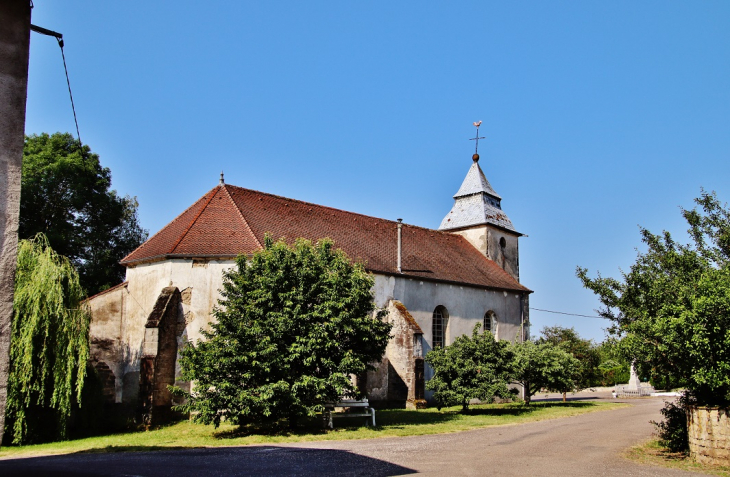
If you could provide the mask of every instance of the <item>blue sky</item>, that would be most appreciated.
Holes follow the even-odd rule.
[[[474,121],[481,120],[480,163],[516,228],[529,236],[521,238],[521,282],[534,290],[532,307],[593,316],[599,302],[574,278],[577,264],[613,277],[631,265],[640,246],[639,224],[657,233],[665,228],[686,241],[679,206],[691,208],[702,187],[716,191],[722,201],[730,200],[730,3],[725,1],[507,2],[247,2],[137,1],[111,2],[34,0],[33,23],[62,33],[82,138],[112,171],[114,189],[138,198],[141,224],[153,234],[218,182],[221,169],[228,183],[361,213],[436,228],[453,205],[453,197],[472,162]],[[33,33],[31,40],[26,133],[75,131],[59,49],[54,39]],[[605,321],[532,311],[533,335],[546,325],[574,326],[583,337],[603,340]]]

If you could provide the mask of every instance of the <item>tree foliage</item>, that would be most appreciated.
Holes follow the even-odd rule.
[[[7,403],[6,435],[12,436],[13,443],[22,443],[50,437],[64,437],[74,401],[80,402],[89,354],[89,313],[79,305],[84,295],[76,272],[68,259],[55,253],[43,235],[39,234],[35,239],[19,241],[18,252],[18,263],[15,280],[14,311],[11,334],[10,367]]]
[[[677,384],[686,386],[695,400],[700,404],[717,405],[730,405],[730,266],[730,210],[719,202],[715,194],[703,192],[696,202],[701,208],[681,211],[689,226],[689,233],[693,243],[685,245],[677,243],[667,231],[658,236],[645,229],[641,229],[642,240],[648,249],[640,253],[628,272],[623,272],[620,279],[602,277],[590,278],[586,269],[578,268],[576,273],[585,286],[597,294],[603,306],[599,313],[613,321],[612,333],[622,336],[621,349],[627,359],[635,361],[639,375],[655,377],[669,376],[675,378]]]
[[[193,412],[196,420],[218,426],[223,418],[235,424],[274,422],[286,417],[293,426],[298,418],[322,412],[325,403],[358,394],[349,377],[373,368],[370,364],[381,359],[388,341],[391,325],[382,321],[382,311],[373,318],[374,306],[371,291],[373,280],[360,263],[352,263],[341,250],[335,249],[332,240],[322,240],[315,245],[301,238],[291,247],[282,241],[274,243],[267,236],[264,249],[249,258],[239,257],[234,268],[225,274],[220,305],[214,312],[216,320],[204,334],[207,340],[188,345],[180,352],[183,379],[194,381],[194,388],[189,394],[177,388],[174,392],[188,399],[182,410]]]
[[[566,392],[571,391],[577,387],[577,383],[580,378],[581,366],[580,362],[569,353],[551,342],[535,342],[528,340],[523,342],[512,343],[510,347],[514,356],[512,364],[513,368],[513,380],[524,387],[525,403],[530,405],[531,397],[543,389],[558,392]]]
[[[116,284],[124,279],[124,268],[117,262],[146,240],[147,232],[140,227],[137,215],[137,202],[135,198],[119,196],[115,190],[111,190],[111,173],[109,169],[101,166],[98,155],[91,152],[88,146],[82,146],[68,133],[56,133],[52,135],[45,134],[26,136],[23,157],[19,238],[24,239],[32,238],[38,233],[44,233],[53,249],[59,254],[68,258],[79,271],[81,284],[90,295]]]
[[[461,405],[464,410],[468,409],[469,400],[478,399],[483,402],[492,402],[494,397],[511,398],[508,387],[510,381],[512,356],[506,341],[497,341],[490,332],[479,333],[480,323],[473,328],[472,336],[464,335],[457,337],[451,345],[444,347],[438,347],[428,352],[424,360],[434,369],[434,375],[426,384],[427,389],[434,391],[434,397],[441,406]]]
[[[599,380],[601,373],[599,369],[601,362],[601,357],[594,343],[590,340],[581,338],[574,328],[567,328],[559,326],[544,327],[541,332],[540,342],[549,342],[569,353],[579,361],[580,365],[579,373],[575,382],[576,388],[583,389],[595,385]]]

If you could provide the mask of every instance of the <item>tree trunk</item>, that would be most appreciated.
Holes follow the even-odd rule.
[[[5,421],[11,325],[13,310],[14,279],[17,257],[18,228],[20,200],[22,154],[24,142],[24,130],[27,87],[31,9],[29,0],[3,0],[0,4],[0,84],[0,212],[2,216],[0,220],[0,444],[2,441]]]
[[[567,402],[567,395],[566,397],[567,393],[565,392],[563,392],[562,399],[563,397],[562,402]]]

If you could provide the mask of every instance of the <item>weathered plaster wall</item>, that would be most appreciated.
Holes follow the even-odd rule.
[[[374,290],[376,306],[385,307],[390,299],[398,300],[404,304],[423,332],[423,355],[432,349],[432,325],[434,309],[440,305],[448,309],[449,319],[445,335],[447,345],[453,342],[456,337],[465,334],[470,334],[477,323],[483,323],[484,315],[489,311],[494,311],[498,324],[492,330],[497,338],[510,341],[522,338],[522,325],[523,311],[527,310],[527,295],[499,290],[488,290],[465,286],[431,282],[414,278],[392,276],[376,275]],[[425,380],[431,379],[433,372],[427,364],[425,370]],[[428,391],[425,398],[430,399],[431,395]],[[525,323],[528,317],[525,312]]]
[[[495,262],[514,278],[519,281],[519,236],[489,225],[484,225],[451,232],[460,235],[467,239],[467,241],[487,257]],[[505,240],[505,246],[501,247],[501,239]]]
[[[127,291],[126,282],[93,297],[87,302],[93,319],[90,324],[90,345],[91,363],[108,382],[104,383],[104,394],[113,402],[121,402],[126,348],[121,340],[122,321],[125,315]],[[107,389],[107,385],[111,385],[111,389]],[[109,378],[113,377],[113,381]]]
[[[211,319],[211,312],[220,296],[219,291],[222,286],[223,272],[233,266],[235,262],[231,260],[192,260],[176,259],[134,266],[127,269],[126,285],[109,293],[94,297],[89,302],[92,309],[92,340],[112,340],[116,348],[114,352],[102,352],[99,346],[95,355],[105,361],[114,371],[117,381],[117,401],[135,405],[138,398],[140,363],[145,333],[145,325],[163,287],[175,286],[181,290],[182,313],[184,322],[178,332],[178,349],[188,340],[196,341],[202,338],[200,329],[207,327]]]
[[[396,300],[389,300],[386,307],[388,313],[385,320],[393,325],[391,332],[391,339],[387,345],[383,359],[376,365],[376,369],[367,373],[366,378],[365,391],[369,399],[379,405],[395,406],[418,407],[419,401],[424,399],[424,387],[423,376],[418,373],[423,367],[417,362],[422,360],[422,331],[415,320],[402,303]]]
[[[211,313],[218,300],[224,271],[234,266],[235,261],[206,261],[175,259],[128,268],[126,285],[91,299],[92,315],[92,339],[98,342],[94,356],[108,364],[116,377],[116,401],[135,404],[138,400],[140,363],[145,333],[145,324],[162,289],[169,286],[177,287],[181,292],[182,319],[177,333],[179,349],[188,340],[196,341],[202,338],[199,329],[207,327],[212,318]],[[448,309],[449,319],[446,331],[446,344],[450,344],[457,336],[470,333],[476,323],[482,323],[486,312],[493,311],[497,318],[497,324],[492,331],[500,339],[512,340],[521,336],[523,310],[527,322],[527,295],[499,290],[490,290],[397,276],[376,275],[373,291],[377,307],[387,307],[389,300],[395,299],[402,303],[423,332],[422,352],[424,356],[432,347],[432,317],[434,309],[440,305]],[[392,355],[397,358],[390,366],[399,368],[405,381],[412,378],[413,370],[399,363],[404,355],[399,352]],[[432,372],[426,365],[425,379],[430,379]],[[413,352],[406,348],[406,355]]]

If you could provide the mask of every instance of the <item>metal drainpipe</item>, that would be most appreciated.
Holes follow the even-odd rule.
[[[402,219],[398,217],[397,232],[397,272],[402,274]]]

